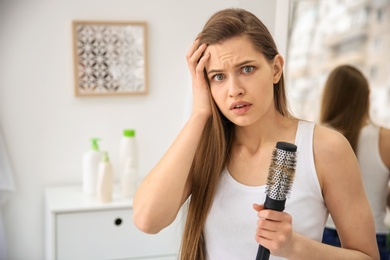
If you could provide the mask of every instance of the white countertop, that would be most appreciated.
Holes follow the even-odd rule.
[[[45,189],[45,193],[46,205],[50,211],[55,213],[58,212],[86,211],[100,210],[108,209],[106,210],[115,209],[131,209],[133,200],[132,198],[121,198],[118,187],[114,185],[112,201],[105,203],[99,202],[96,196],[89,195],[83,194],[81,186],[59,186],[57,187],[49,187]]]

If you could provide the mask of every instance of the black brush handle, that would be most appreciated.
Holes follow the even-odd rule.
[[[259,248],[257,252],[256,259],[257,260],[268,260],[270,256],[270,251],[266,248],[260,245],[259,244]]]
[[[272,199],[267,196],[264,204],[264,208],[266,209],[270,209],[278,211],[283,211],[285,207],[285,200],[281,201]],[[259,246],[256,257],[256,260],[268,260],[270,256],[270,251],[266,248],[263,246],[259,244]]]
[[[285,207],[285,204],[286,200],[275,200],[266,196],[266,199],[264,204],[264,208],[279,211],[283,211]],[[296,152],[298,147],[294,144],[286,142],[277,142],[276,147],[276,149],[280,149],[289,152]],[[268,260],[270,256],[270,251],[266,248],[263,246],[259,244],[259,246],[256,257],[256,260]]]

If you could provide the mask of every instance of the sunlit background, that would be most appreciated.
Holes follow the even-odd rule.
[[[318,121],[320,104],[323,86],[330,71],[340,64],[350,64],[360,69],[369,81],[371,89],[371,117],[375,123],[390,127],[390,0],[291,0],[290,7],[290,13],[289,32],[286,63],[286,76],[292,109],[295,115],[304,119]]]

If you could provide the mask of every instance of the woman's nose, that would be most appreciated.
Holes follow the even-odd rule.
[[[239,81],[236,77],[230,77],[230,79],[228,81],[229,86],[228,91],[229,91],[228,93],[230,97],[234,97],[239,96],[244,94],[244,90],[241,85]]]

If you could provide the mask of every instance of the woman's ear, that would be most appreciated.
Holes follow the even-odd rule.
[[[273,65],[273,83],[276,84],[278,83],[281,77],[283,71],[284,61],[283,57],[279,54],[278,54],[274,57],[272,67]]]

